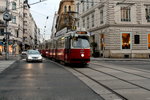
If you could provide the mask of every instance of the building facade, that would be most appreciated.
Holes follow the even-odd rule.
[[[52,28],[51,29],[51,34],[50,38],[53,38],[55,36],[56,30],[56,22],[58,17],[58,13],[56,11],[53,18]]]
[[[8,0],[8,4],[7,8],[9,9],[9,13],[12,15],[12,19],[8,24],[7,31],[10,32],[11,34],[9,37],[9,53],[16,53],[18,54],[22,48],[22,43],[23,27],[23,13],[22,15],[23,9],[23,0]],[[4,23],[3,26],[0,26],[1,33],[0,36],[0,41],[1,47],[0,45],[1,52],[4,52],[4,45],[2,39],[3,41],[4,36],[5,35],[2,33],[6,31],[6,27],[5,22],[3,19],[3,13],[5,12],[6,4],[6,0],[1,0],[0,3],[1,8],[0,6],[0,8],[3,9],[0,13],[0,19],[1,23]]]
[[[97,50],[100,54],[100,56],[104,57],[125,58],[150,58],[150,1],[146,0],[121,0],[123,1],[117,0],[86,0],[81,2],[81,1],[76,0],[76,7],[77,12],[79,12],[78,16],[79,20],[76,24],[78,27],[87,29],[91,34],[91,42],[96,42],[97,44]]]
[[[2,54],[3,50],[3,42],[2,42],[4,35],[3,34],[5,27],[6,26],[4,20],[3,22],[3,17],[2,13],[4,13],[6,6],[5,0],[1,0],[0,7],[0,54]]]
[[[62,29],[66,27],[69,29],[71,29],[73,27],[74,21],[74,10],[75,12],[74,0],[61,0],[60,3],[58,11],[58,14],[56,22],[56,31],[60,31]]]
[[[9,11],[9,12],[12,16],[12,20],[8,23],[7,31],[9,32],[12,34],[9,37],[9,53],[12,54],[18,54],[23,50],[31,48],[35,48],[35,44],[37,40],[38,29],[36,24],[30,12],[30,7],[28,3],[28,0],[8,0],[8,4],[7,7]],[[6,4],[6,0],[1,0],[0,3],[0,52],[5,52],[4,47],[4,45],[3,40],[5,36],[4,36],[3,32],[5,32],[6,30],[6,25],[4,20],[3,19],[3,13],[5,12]]]
[[[25,50],[33,48],[36,48],[37,37],[38,31],[39,33],[38,28],[32,16],[30,11],[30,7],[28,3],[28,0],[26,0],[24,4],[24,8],[23,13],[24,17],[23,22],[24,29],[23,27],[24,31],[23,29],[24,33],[23,31],[23,49]]]

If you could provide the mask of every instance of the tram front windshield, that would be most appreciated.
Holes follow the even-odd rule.
[[[74,37],[72,40],[72,48],[90,48],[90,46],[89,42],[88,37]]]

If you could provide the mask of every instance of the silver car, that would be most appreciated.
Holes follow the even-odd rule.
[[[28,50],[27,53],[26,61],[28,62],[31,61],[38,61],[42,62],[43,60],[43,59],[39,51],[37,50]]]

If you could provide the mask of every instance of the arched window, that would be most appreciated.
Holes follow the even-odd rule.
[[[12,2],[12,10],[16,10],[16,2]]]
[[[64,10],[65,14],[67,11],[67,7],[65,5]]]
[[[12,23],[15,24],[16,24],[16,16],[13,16],[12,19]]]
[[[69,6],[68,10],[69,8],[69,13],[71,10],[71,6]]]

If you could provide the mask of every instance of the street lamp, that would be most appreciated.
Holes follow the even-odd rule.
[[[5,59],[8,60],[9,52],[9,48],[8,47],[9,43],[8,45],[9,34],[11,33],[7,32],[8,22],[11,21],[11,15],[9,14],[8,7],[8,0],[6,0],[6,7],[5,11],[3,15],[3,19],[5,20],[6,26],[6,30],[5,34],[6,44],[5,43],[6,50],[5,55]]]

